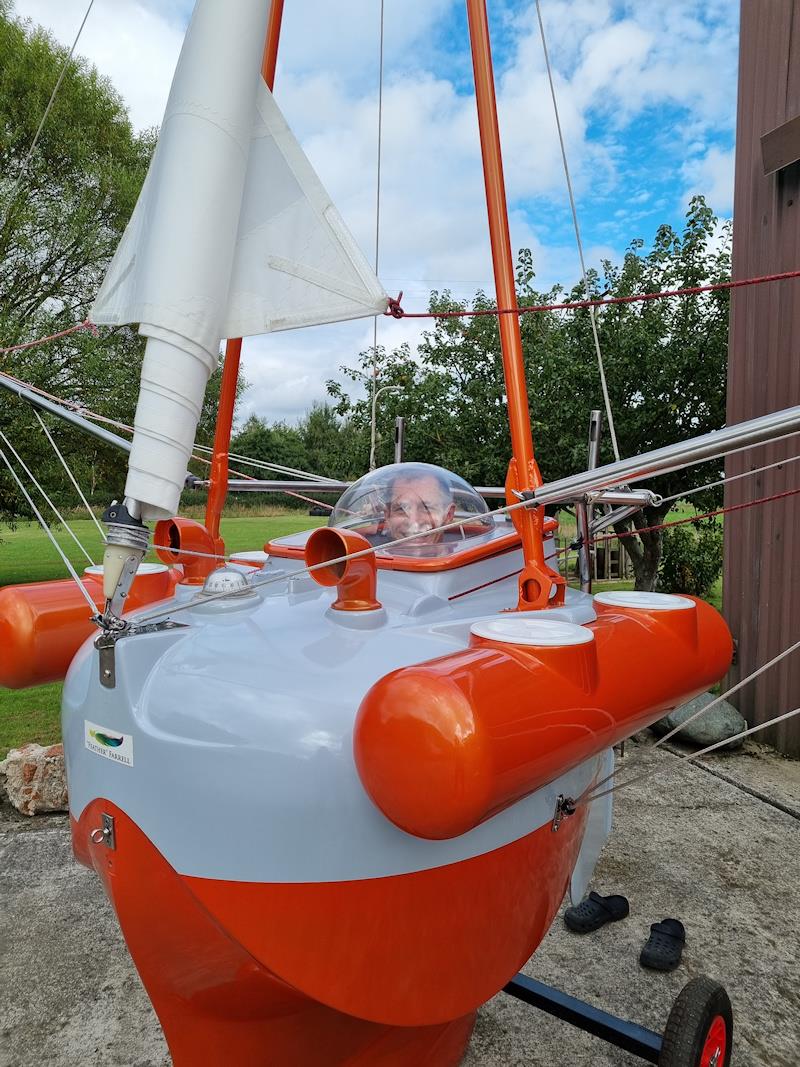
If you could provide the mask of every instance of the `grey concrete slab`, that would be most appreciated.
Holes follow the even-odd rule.
[[[525,972],[604,1008],[660,1031],[678,990],[694,975],[705,972],[727,985],[736,1010],[734,1067],[798,1067],[800,1053],[800,821],[767,802],[646,742],[629,746],[624,768],[664,769],[659,776],[620,792],[612,837],[600,861],[594,884],[600,892],[624,892],[631,902],[631,917],[583,938],[569,933],[558,918]],[[0,1067],[168,1067],[170,1061],[156,1018],[128,956],[113,913],[93,874],[73,862],[65,817],[20,818],[7,808],[0,810]],[[482,1008],[464,1067],[628,1067],[642,1062],[501,994]],[[793,803],[800,780],[800,763],[786,762],[766,749],[724,758],[725,777],[746,779],[747,768],[756,765],[760,793]],[[651,923],[667,916],[680,917],[688,930],[682,967],[670,976],[643,971],[636,960]]]

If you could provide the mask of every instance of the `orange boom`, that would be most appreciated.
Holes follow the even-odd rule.
[[[652,610],[604,605],[596,598],[597,620],[584,627],[568,626],[579,643],[547,647],[504,643],[473,635],[468,649],[389,673],[370,689],[359,708],[354,735],[355,758],[363,785],[376,806],[401,829],[423,838],[444,839],[460,835],[572,768],[656,720],[669,709],[705,690],[724,674],[732,658],[732,638],[721,616],[704,601],[675,597],[677,610]]]

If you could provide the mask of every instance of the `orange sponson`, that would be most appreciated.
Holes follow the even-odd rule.
[[[205,526],[191,519],[175,517],[157,522],[154,535],[154,546],[161,561],[171,565],[181,564],[183,573],[182,584],[195,585],[202,585],[211,572],[224,564],[224,542],[220,539],[215,539]]]
[[[550,648],[504,644],[473,637],[468,649],[391,673],[372,686],[360,706],[354,732],[354,754],[363,785],[376,806],[400,828],[419,837],[442,839],[460,835],[563,773],[656,720],[669,709],[705,690],[723,675],[732,661],[732,638],[721,616],[705,602],[696,601],[696,610],[651,611],[609,608],[596,603],[598,618],[588,626],[595,638],[587,644]]]
[[[308,567],[320,567],[311,572],[311,577],[319,584],[326,587],[337,586],[338,596],[332,607],[336,610],[353,611],[376,610],[382,606],[376,598],[376,563],[375,556],[367,539],[357,532],[330,527],[322,527],[314,531],[308,539],[305,550],[305,560]],[[321,567],[318,565],[360,551],[368,551],[367,555]]]
[[[0,686],[13,689],[20,689],[63,679],[71,661],[80,646],[97,629],[89,619],[88,605],[72,579],[6,586],[0,593]],[[140,574],[135,578],[125,605],[126,612],[169,597],[181,576],[179,571],[161,570],[154,573]],[[85,573],[82,579],[99,612],[103,610],[104,600],[101,573]]]

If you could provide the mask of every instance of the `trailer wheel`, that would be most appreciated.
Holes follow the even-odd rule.
[[[662,1048],[658,1062],[659,1067],[729,1067],[732,1049],[733,1024],[731,1004],[725,987],[705,976],[698,976],[689,982],[680,993],[672,1008],[664,1031]]]

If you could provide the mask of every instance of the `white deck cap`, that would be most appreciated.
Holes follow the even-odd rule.
[[[248,550],[244,551],[231,553],[230,562],[243,561],[253,563],[266,563],[270,558],[268,553],[262,550]]]
[[[532,618],[523,614],[508,614],[475,621],[471,627],[471,633],[482,638],[512,644],[539,647],[563,647],[585,644],[594,640],[594,633],[585,627],[562,621]]]
[[[167,565],[158,563],[141,563],[137,570],[137,575],[144,575],[167,571],[168,569]],[[103,575],[103,565],[92,565],[85,568],[83,574]]]
[[[669,611],[693,609],[697,608],[693,600],[678,595],[639,591],[609,591],[596,594],[594,600],[598,603],[608,606],[629,609],[651,611]]]

